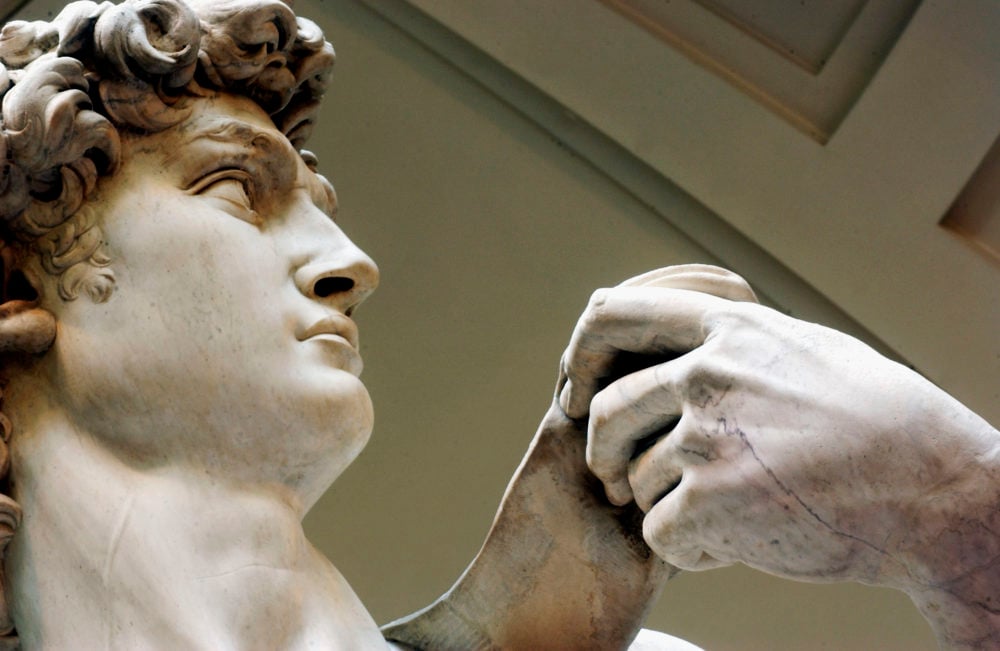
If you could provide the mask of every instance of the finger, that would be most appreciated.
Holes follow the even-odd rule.
[[[672,266],[654,270],[624,281],[618,287],[636,287],[641,286],[680,289],[698,291],[734,301],[759,302],[750,285],[740,276],[728,270],[711,265],[699,264],[685,264]]]
[[[623,287],[595,292],[572,337],[563,360],[567,381],[560,396],[560,405],[570,418],[582,418],[588,412],[590,403],[599,388],[599,384],[608,377],[617,357],[623,352],[645,355],[663,355],[687,352],[703,343],[715,325],[716,317],[724,312],[733,302],[701,293],[684,290],[643,287]]]
[[[747,282],[740,276],[724,268],[703,264],[685,264],[670,266],[650,271],[624,281],[618,287],[656,287],[668,289],[683,289],[703,292],[733,301],[758,302],[757,297]],[[560,365],[560,374],[555,393],[558,398],[563,394],[563,390],[568,381],[564,357]],[[565,410],[567,404],[560,401],[560,406]],[[572,391],[567,390],[567,400]]]
[[[665,368],[676,362],[669,362],[632,373],[614,382],[597,394],[591,404],[586,455],[588,466],[604,484],[609,501],[620,506],[632,500],[632,492],[628,479],[629,462],[646,441],[655,436],[661,436],[677,422],[681,415],[683,402],[679,388],[671,379]]]
[[[643,538],[656,554],[667,562],[685,570],[694,571],[716,568],[732,564],[732,560],[716,557],[706,547],[702,530],[706,503],[710,498],[700,486],[698,468],[688,471],[674,490],[664,498],[655,503],[643,520]]]
[[[651,508],[679,485],[682,479],[684,470],[682,462],[669,433],[659,439],[652,447],[628,464],[628,481],[636,503],[643,512],[648,512]]]
[[[649,512],[653,506],[665,497],[680,484],[684,471],[708,463],[711,457],[711,449],[691,435],[692,427],[692,417],[686,416],[668,433],[662,436],[652,445],[630,461],[628,465],[628,481],[637,504],[643,512]]]
[[[672,286],[668,284],[658,285],[662,281],[669,283],[671,278],[679,278],[691,273],[709,274],[720,277],[728,277],[743,279],[733,272],[718,266],[697,263],[666,266],[643,273],[623,281],[619,286],[659,286],[668,287]]]

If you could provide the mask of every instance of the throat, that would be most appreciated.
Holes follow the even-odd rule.
[[[70,465],[54,463],[21,471],[17,495],[26,516],[10,547],[7,561],[15,623],[24,648],[148,648],[225,649],[252,648],[378,648],[383,644],[373,621],[339,572],[305,538],[297,511],[278,489],[232,485],[192,473],[136,473],[97,455],[87,464],[77,456]]]

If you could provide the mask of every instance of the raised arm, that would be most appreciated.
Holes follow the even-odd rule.
[[[589,421],[587,460],[615,504],[637,503],[644,512],[643,537],[662,558],[683,569],[704,569],[739,561],[777,575],[804,580],[852,580],[904,589],[931,623],[943,648],[1000,647],[1000,432],[925,379],[842,333],[787,317],[763,306],[729,301],[699,293],[659,287],[623,287],[597,292],[580,323],[564,362],[569,379],[559,399],[569,417]],[[649,361],[625,375],[616,368],[622,359],[639,355]]]
[[[570,420],[556,402],[545,417],[522,464],[509,485],[493,525],[477,557],[449,593],[423,611],[385,627],[386,637],[419,649],[439,651],[479,649],[624,649],[632,643],[646,614],[666,580],[678,571],[657,557],[642,540],[642,512],[633,504],[613,505],[606,499],[602,486],[585,464],[587,419]],[[712,267],[693,265],[654,272],[630,281],[635,286],[686,287],[736,299],[753,300],[752,291],[738,276]],[[643,633],[633,648],[646,650],[689,649],[695,648],[668,636]],[[562,374],[557,392],[566,380]]]

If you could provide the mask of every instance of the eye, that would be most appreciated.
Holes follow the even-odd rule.
[[[212,173],[202,178],[191,187],[190,192],[210,200],[218,208],[239,219],[255,225],[260,225],[261,219],[255,208],[254,184],[252,176],[244,170],[236,169],[224,169]]]

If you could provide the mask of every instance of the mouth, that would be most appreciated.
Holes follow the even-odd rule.
[[[359,350],[358,330],[353,320],[341,313],[333,313],[324,317],[303,331],[297,333],[297,339],[301,342],[313,342],[326,352],[330,357],[325,357],[329,362],[359,378],[363,368],[363,364]]]
[[[325,317],[308,328],[297,337],[299,341],[305,341],[311,339],[318,338],[337,341],[338,340],[357,350],[359,345],[359,338],[357,326],[350,317],[340,314],[332,314]]]

